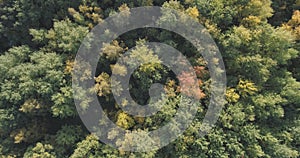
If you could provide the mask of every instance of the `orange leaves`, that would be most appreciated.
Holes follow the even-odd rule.
[[[194,66],[194,70],[198,78],[203,78],[205,74],[206,75],[208,72],[209,71],[205,70],[205,67],[203,66]]]
[[[178,88],[180,92],[190,97],[195,97],[193,98],[199,99],[204,98],[206,96],[199,88],[199,83],[202,83],[202,81],[199,79],[196,79],[195,81],[193,74],[184,72],[181,74],[180,74],[178,78],[181,84]],[[200,80],[200,82],[198,81]]]
[[[201,99],[206,97],[206,94],[200,89],[199,89],[203,84],[202,78],[209,73],[207,72],[209,71],[205,70],[205,67],[203,66],[195,66],[193,71],[194,71],[197,77],[196,80],[193,73],[189,72],[182,72],[178,77],[178,79],[181,84],[181,86],[178,86],[174,80],[172,80],[168,81],[166,87],[165,85],[165,90],[167,94],[169,97],[173,97],[177,95],[175,94],[181,92],[181,93],[190,97],[194,97],[197,99]]]

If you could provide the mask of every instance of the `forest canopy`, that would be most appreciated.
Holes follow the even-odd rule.
[[[90,157],[105,157],[114,158],[118,157],[143,158],[166,157],[195,158],[199,157],[224,158],[228,157],[247,158],[263,157],[272,158],[295,158],[300,157],[300,12],[300,0],[137,0],[74,0],[70,1],[58,0],[0,0],[0,157],[56,158],[69,157],[73,158]],[[171,31],[153,28],[137,29],[123,34],[110,43],[106,43],[101,51],[104,55],[98,61],[96,75],[91,77],[86,65],[78,68],[75,63],[76,54],[83,40],[94,27],[101,23],[109,16],[122,12],[130,14],[130,7],[157,6],[173,9],[188,15],[206,28],[214,40],[222,56],[225,65],[227,82],[226,89],[226,102],[216,123],[210,132],[200,137],[198,133],[209,104],[211,80],[207,62],[187,40]],[[72,82],[73,69],[83,69],[84,74],[79,81],[93,80],[95,84],[92,89],[82,90],[82,97],[95,92],[108,117],[119,127],[126,130],[137,130],[151,131],[159,128],[169,121],[175,114],[182,96],[190,96],[191,92],[179,86],[178,82],[191,83],[184,74],[177,76],[161,63],[154,50],[146,46],[145,42],[159,42],[170,45],[180,51],[191,63],[198,82],[194,83],[200,90],[195,97],[200,101],[196,103],[197,113],[191,124],[183,134],[169,144],[160,149],[147,152],[132,152],[122,150],[124,146],[130,144],[133,140],[120,143],[120,148],[116,149],[100,141],[95,134],[91,134],[81,120],[74,102]],[[129,90],[134,101],[143,105],[154,101],[149,98],[148,92],[153,83],[163,83],[164,97],[157,94],[158,100],[157,104],[163,104],[161,111],[151,117],[136,117],[125,112],[119,107],[132,104],[124,99],[121,105],[116,105],[111,84],[112,68],[119,77],[128,74],[127,67],[116,62],[130,48],[132,53],[124,60],[130,63],[130,57],[150,63],[141,65],[130,65],[139,67],[131,74]],[[117,139],[118,134],[111,131],[107,137],[109,139]],[[174,16],[167,14],[160,20],[171,21]],[[89,101],[80,103],[82,109],[89,109]],[[186,97],[183,101],[184,106],[192,106]],[[123,85],[116,85],[121,90]],[[108,30],[106,36],[110,35]]]

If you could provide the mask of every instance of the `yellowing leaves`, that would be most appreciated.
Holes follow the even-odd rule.
[[[195,7],[189,7],[186,11],[188,14],[189,15],[194,18],[198,18],[200,14],[199,13],[198,9]]]
[[[70,74],[72,72],[74,65],[74,61],[68,60],[66,62],[66,66],[64,71],[65,71],[66,74]]]
[[[158,69],[162,69],[162,65],[159,63],[146,63],[148,64],[144,64],[138,69],[142,72],[145,72],[149,74],[150,73],[156,71]]]
[[[165,90],[168,97],[175,97],[176,95],[177,86],[175,81],[173,80],[169,80],[166,84],[164,88],[164,90]]]
[[[124,112],[122,112],[118,115],[116,124],[120,127],[127,129],[128,129],[133,126],[134,126],[135,122],[133,118],[132,118],[127,114]]]
[[[42,107],[40,103],[35,99],[30,99],[26,101],[25,102],[19,109],[19,111],[21,111],[25,113],[30,113],[41,108]]]
[[[13,133],[11,135],[11,137],[14,137],[14,143],[21,143],[25,138],[25,133],[26,129],[24,128],[23,128],[18,131],[19,132]]]
[[[240,96],[236,91],[234,88],[231,88],[227,90],[226,93],[226,98],[228,102],[232,102],[233,103],[238,102],[238,101],[240,97]]]
[[[144,41],[142,40],[138,41],[137,42],[137,46],[131,51],[130,55],[124,58],[125,62],[127,62],[130,67],[134,68],[139,67],[139,70],[148,74],[150,74],[155,71],[157,70],[161,70],[163,67],[159,58],[154,52],[152,49],[148,48],[148,46],[143,44]]]
[[[89,134],[91,135],[87,135],[85,139],[82,140],[82,141],[77,144],[77,148],[75,149],[73,154],[69,157],[74,158],[91,157],[90,154],[93,151],[100,150],[98,149],[102,146],[101,145],[99,141],[99,138],[94,134]]]
[[[243,80],[241,79],[238,84],[237,88],[239,92],[239,94],[245,97],[246,96],[255,94],[257,91],[258,93],[258,89],[253,82],[247,80]]]
[[[110,76],[106,73],[102,72],[104,73],[102,73],[97,77],[95,77],[95,79],[96,83],[94,88],[99,96],[106,96],[111,93],[110,82]]]
[[[128,4],[125,4],[121,5],[118,9],[119,11],[128,16],[129,14],[130,16],[130,8],[126,5]]]
[[[213,23],[208,19],[205,19],[204,21],[204,25],[205,27],[208,31],[213,37],[218,37],[220,35],[221,31],[218,27],[217,24]]]
[[[120,55],[120,54],[123,50],[123,48],[119,46],[119,42],[115,40],[110,44],[107,43],[103,44],[103,47],[101,51],[104,53],[102,54],[105,54],[108,59],[113,60],[117,59]]]
[[[44,133],[46,129],[45,128],[43,123],[39,123],[38,121],[33,121],[25,127],[20,128],[15,130],[10,133],[10,138],[11,136],[14,140],[14,143],[18,144],[24,142],[30,143],[34,142],[39,139],[43,136],[42,133]]]
[[[242,13],[245,16],[253,15],[258,17],[263,20],[265,20],[267,18],[272,16],[273,10],[271,6],[271,0],[250,0],[247,5],[243,8]]]
[[[250,15],[250,16],[247,17],[242,20],[241,24],[245,26],[246,27],[254,27],[260,24],[261,23],[261,19],[259,17]]]
[[[79,9],[79,12],[78,12],[73,8],[69,8],[68,10],[69,12],[73,17],[75,21],[81,24],[85,24],[85,25],[89,26],[90,30],[91,29],[95,26],[92,24],[97,24],[103,21],[102,17],[102,9],[96,6],[89,6],[85,4],[84,5],[80,5],[78,9]],[[87,21],[88,20],[90,21]]]
[[[43,144],[39,142],[37,143],[36,143],[35,147],[32,148],[32,149],[25,153],[24,157],[27,158],[56,158],[55,152],[53,151],[54,149],[52,145],[48,144]]]
[[[293,14],[292,18],[285,24],[282,25],[282,27],[286,30],[291,31],[298,41],[299,39],[300,41],[300,11],[298,10],[296,10]]]
[[[238,27],[237,26],[234,30],[235,34],[239,37],[241,41],[244,41],[249,42],[252,38],[252,34],[251,30],[248,29],[242,26]]]
[[[167,8],[176,10],[180,11],[184,11],[184,8],[182,4],[180,4],[180,1],[174,0],[169,0],[171,1],[163,2],[165,3],[161,6],[164,8]]]
[[[118,64],[112,65],[111,64],[111,68],[113,72],[113,74],[114,74],[122,76],[125,76],[127,73],[127,68],[124,66],[117,63]]]

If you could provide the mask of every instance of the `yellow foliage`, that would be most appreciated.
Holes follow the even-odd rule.
[[[156,63],[152,63],[142,64],[140,68],[138,69],[141,71],[149,74],[157,70],[157,69],[161,69],[163,68],[161,64],[158,62],[154,62]]]
[[[291,23],[295,25],[299,25],[300,23],[300,11],[298,10],[294,11],[294,12],[290,22],[288,23]]]
[[[139,70],[148,74],[150,74],[155,71],[163,68],[163,67],[159,58],[156,54],[154,54],[153,50],[149,49],[147,46],[142,43],[146,42],[144,40],[140,40],[136,42],[137,44],[136,48],[132,50],[131,54],[130,55],[130,60],[129,58],[128,62],[131,62],[132,59],[139,61],[140,63],[144,63],[139,67]]]
[[[194,136],[184,136],[183,139],[184,142],[188,144],[192,144],[193,143],[195,139]]]
[[[230,102],[234,103],[238,101],[240,97],[241,96],[237,93],[236,93],[234,88],[231,88],[227,90],[226,93],[226,98],[228,102]]]
[[[198,18],[199,16],[199,12],[197,8],[195,7],[189,7],[186,11],[190,16],[194,18]]]
[[[113,60],[113,59],[117,59],[122,51],[123,51],[123,48],[119,46],[119,45],[118,41],[114,40],[111,44],[106,44],[108,43],[103,44],[102,52],[105,54],[107,58]]]
[[[101,8],[97,7],[94,7],[94,11],[97,13],[100,13],[102,11]]]
[[[25,142],[29,143],[34,142],[39,139],[43,136],[42,133],[44,133],[46,129],[44,127],[45,124],[42,124],[37,121],[33,121],[35,122],[31,123],[26,127],[24,127],[20,129],[15,130],[11,132],[10,137],[14,138],[14,143],[18,144],[24,142]]]
[[[237,88],[240,94],[240,95],[244,96],[251,95],[255,94],[256,91],[257,93],[258,89],[253,82],[246,80],[242,80],[241,78],[238,84]]]
[[[291,31],[296,38],[296,40],[300,40],[300,12],[299,10],[295,10],[297,11],[294,11],[292,18],[286,23],[281,26],[286,30]]]
[[[238,26],[240,27],[235,27],[234,30],[235,32],[239,37],[242,41],[247,41],[248,43],[251,39],[252,41],[252,32],[248,29],[242,26]]]
[[[128,105],[128,100],[126,99],[122,99],[121,106],[123,106],[123,107],[127,105]]]
[[[79,12],[78,12],[73,8],[69,8],[68,10],[69,12],[73,17],[75,21],[85,25],[87,25],[91,30],[94,26],[94,24],[97,24],[103,21],[102,17],[103,17],[101,13],[102,13],[102,9],[98,7],[90,6],[86,4],[82,5],[80,5],[78,9],[79,9]],[[89,19],[89,22],[86,21],[86,19]]]
[[[66,62],[66,66],[64,71],[66,74],[70,74],[72,72],[74,65],[74,61],[68,60]]]
[[[221,33],[221,31],[218,27],[217,24],[215,24],[207,19],[205,19],[204,22],[204,24],[209,33],[214,37],[218,37]]]
[[[120,127],[127,129],[128,129],[134,125],[135,124],[134,119],[129,116],[129,115],[124,112],[120,112],[122,113],[118,113],[120,114],[118,115],[116,124]]]
[[[174,80],[169,80],[166,84],[164,88],[164,90],[165,90],[168,97],[175,97],[176,96],[176,92],[177,88],[176,84]]]
[[[14,137],[14,143],[21,143],[25,138],[25,133],[26,129],[24,128],[23,128],[18,131],[19,132],[13,133],[11,135],[11,137]]]
[[[105,96],[111,93],[110,88],[111,90],[110,85],[110,76],[106,73],[102,72],[104,73],[102,73],[97,77],[95,77],[95,79],[96,83],[94,88],[100,97],[101,96]]]
[[[91,30],[94,26],[92,23],[89,23],[88,26]]]
[[[68,8],[68,11],[70,15],[72,15],[75,21],[80,22],[84,21],[84,19],[82,15],[73,8]]]
[[[261,19],[259,17],[250,15],[251,16],[249,16],[245,18],[241,21],[241,24],[246,27],[252,27],[257,26],[261,23]]]
[[[122,76],[125,76],[127,73],[127,68],[124,66],[117,63],[118,64],[112,65],[111,64],[111,69],[112,69],[114,74]]]
[[[97,22],[101,22],[102,20],[99,14],[92,13],[91,15],[91,19],[96,23]]]
[[[79,7],[79,11],[83,13],[88,12],[89,11],[89,7],[85,5],[80,5]]]
[[[163,8],[167,8],[172,9],[179,11],[184,11],[184,7],[181,3],[180,5],[180,1],[175,0],[171,0],[167,2],[165,2],[162,6]]]
[[[77,13],[75,9],[73,8],[68,8],[68,12],[72,15],[76,14]]]
[[[273,15],[273,10],[271,6],[272,1],[270,0],[250,0],[247,5],[243,8],[242,12],[243,16],[254,15],[258,17],[263,20],[265,20]]]
[[[19,111],[21,111],[25,113],[29,113],[34,111],[35,110],[40,109],[41,107],[40,103],[36,100],[34,99],[28,99],[30,100],[26,100],[24,104],[19,108]]]
[[[125,15],[128,16],[130,15],[130,8],[126,5],[128,4],[124,4],[122,5],[117,9]]]

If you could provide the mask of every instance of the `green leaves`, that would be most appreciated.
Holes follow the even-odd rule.
[[[31,157],[38,158],[56,158],[56,156],[54,152],[53,151],[53,146],[49,145],[51,144],[46,144],[38,143],[32,148],[29,148],[24,155],[24,158],[33,158]]]
[[[282,106],[287,101],[279,95],[275,94],[261,94],[252,98],[253,103],[255,106],[255,114],[257,118],[262,119],[266,119],[270,117],[278,118],[282,118],[284,115],[284,110]]]
[[[47,47],[58,52],[63,53],[76,53],[83,39],[87,34],[89,32],[87,27],[81,26],[71,22],[68,18],[65,20],[59,21],[55,21],[52,29],[51,29],[46,32],[43,30],[39,30],[31,29],[30,31],[33,36],[33,40],[39,42],[48,42]]]
[[[63,126],[57,133],[55,137],[56,137],[56,142],[58,145],[67,146],[73,146],[76,142],[80,140],[83,132],[80,126]]]
[[[92,156],[96,149],[98,151],[101,146],[99,142],[97,137],[94,135],[88,135],[84,140],[77,144],[77,147],[73,154],[72,153],[71,158],[77,158],[88,157],[92,157]]]
[[[294,78],[290,77],[286,79],[285,82],[286,83],[281,93],[283,96],[287,98],[288,103],[295,104],[299,104],[300,102],[300,92],[299,94],[300,88],[300,82],[297,82]]]
[[[68,87],[62,87],[60,88],[60,92],[53,95],[51,99],[54,103],[54,104],[51,108],[51,109],[53,116],[58,117],[64,118],[74,116],[77,114],[74,104],[73,99],[73,91],[71,87],[67,86]]]

